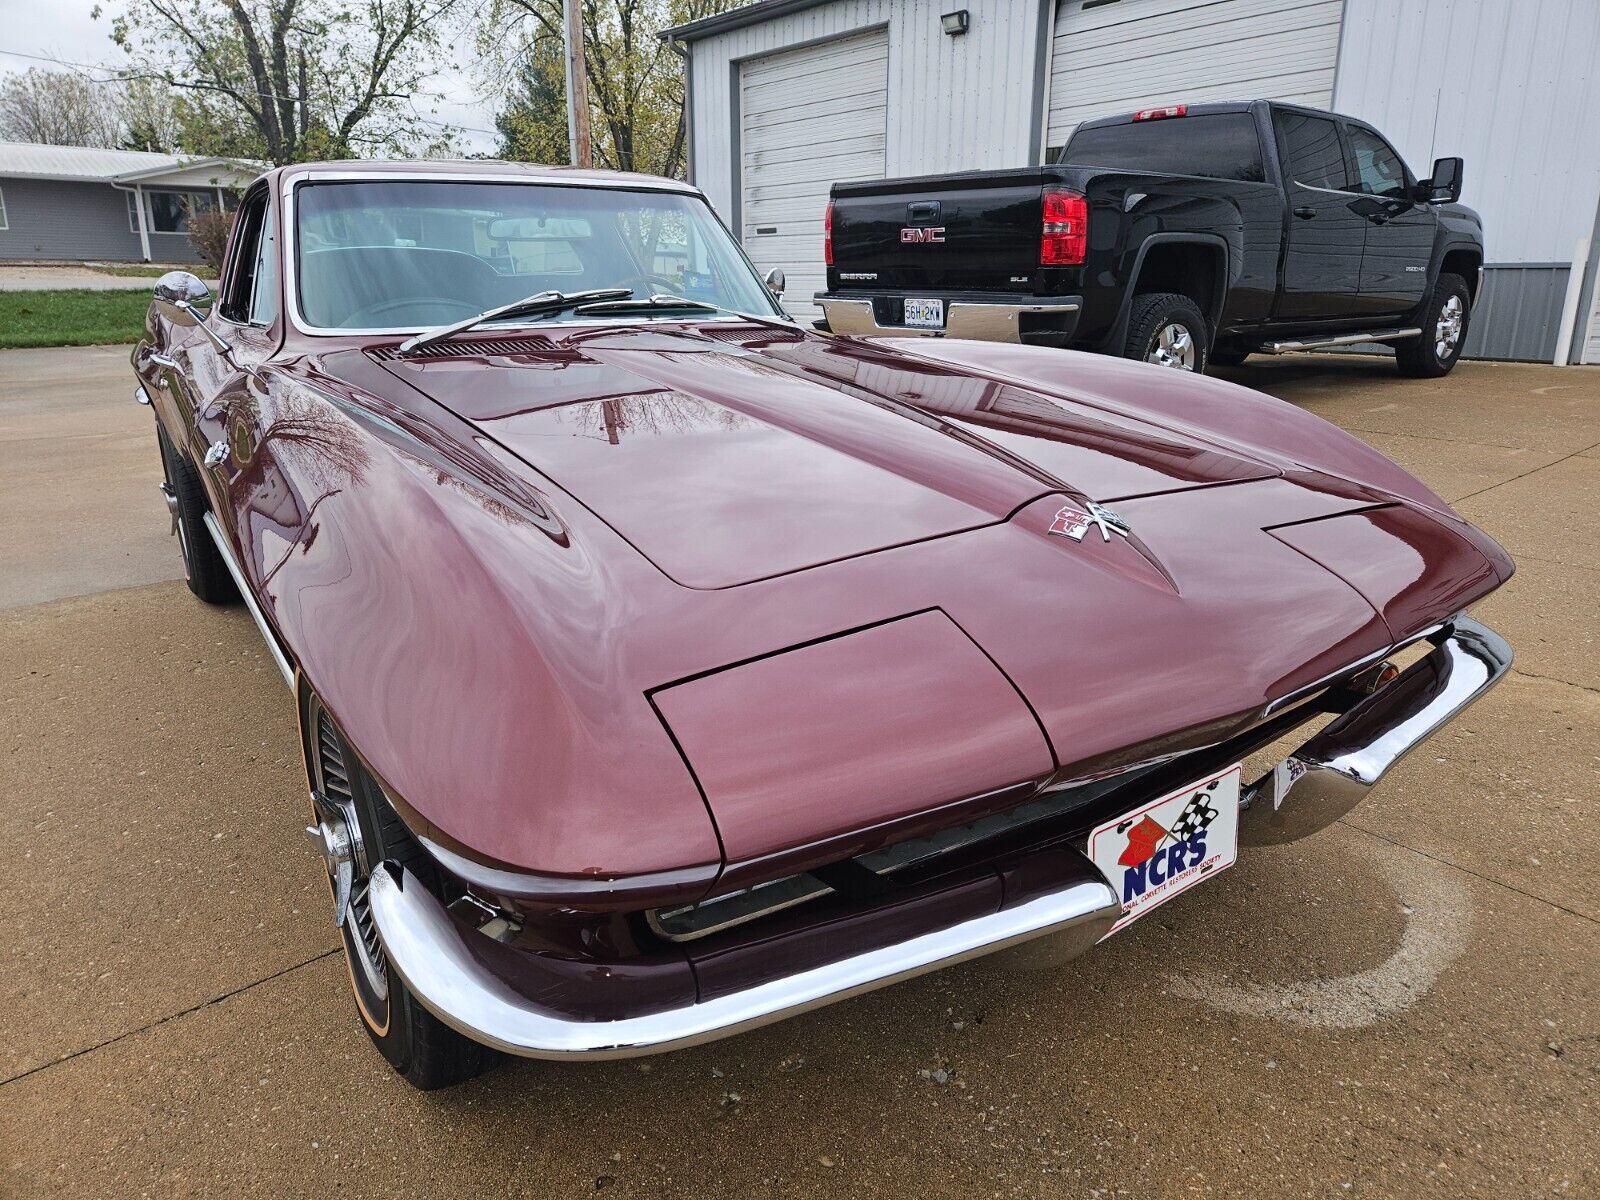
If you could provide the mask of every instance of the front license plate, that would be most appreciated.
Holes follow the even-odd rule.
[[[911,327],[930,328],[944,328],[944,303],[942,299],[906,299],[904,303],[904,324]]]
[[[1173,792],[1094,829],[1088,839],[1089,858],[1118,892],[1125,914],[1107,934],[1114,933],[1199,882],[1212,878],[1236,861],[1241,769],[1237,764],[1212,777]]]

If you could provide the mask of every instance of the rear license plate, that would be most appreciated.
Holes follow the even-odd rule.
[[[925,328],[944,328],[944,303],[942,299],[906,299],[904,303],[904,313],[903,318],[905,326]]]
[[[1199,882],[1212,878],[1236,861],[1241,767],[1237,764],[1212,777],[1170,793],[1094,829],[1088,840],[1089,857],[1117,892],[1125,913],[1108,933],[1114,933]]]

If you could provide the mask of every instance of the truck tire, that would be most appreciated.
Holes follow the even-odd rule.
[[[1253,353],[1253,347],[1220,343],[1211,348],[1208,357],[1208,366],[1217,366],[1232,367],[1240,365]]]
[[[158,421],[157,432],[165,479],[161,489],[172,513],[173,532],[177,535],[188,587],[200,600],[213,605],[231,604],[239,599],[238,589],[203,520],[208,507],[204,489],[193,467],[177,450]]]
[[[1423,310],[1421,324],[1424,332],[1421,337],[1396,343],[1396,362],[1401,375],[1418,378],[1438,378],[1449,373],[1458,359],[1466,338],[1470,313],[1470,295],[1465,280],[1455,274],[1441,274]]]
[[[1203,372],[1208,362],[1210,337],[1207,322],[1194,302],[1186,296],[1175,293],[1155,293],[1136,297],[1133,303],[1123,357],[1197,373]]]

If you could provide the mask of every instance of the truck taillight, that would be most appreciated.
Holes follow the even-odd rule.
[[[1187,116],[1187,105],[1179,104],[1138,110],[1133,117],[1135,122]]]
[[[1066,190],[1046,189],[1043,193],[1043,207],[1040,264],[1044,266],[1080,265],[1084,261],[1087,242],[1087,202],[1084,196]]]
[[[834,202],[830,199],[825,209],[824,222],[824,255],[825,265],[830,267],[834,265],[832,233],[834,206]]]

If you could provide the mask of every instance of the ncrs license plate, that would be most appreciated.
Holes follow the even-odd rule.
[[[940,299],[906,299],[904,302],[903,323],[909,327],[942,329],[944,325],[944,301]]]

